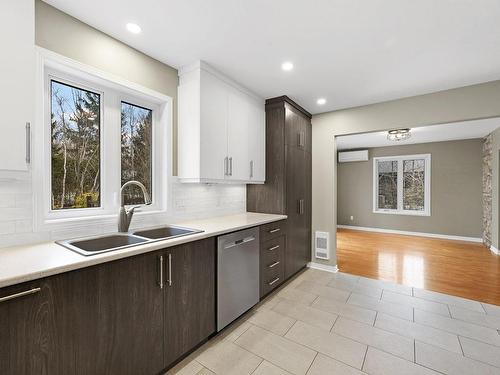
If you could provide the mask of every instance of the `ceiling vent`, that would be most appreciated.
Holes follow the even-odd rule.
[[[369,157],[368,150],[359,150],[357,151],[351,151],[339,152],[338,155],[338,161],[341,163],[347,162],[351,162],[368,161]]]

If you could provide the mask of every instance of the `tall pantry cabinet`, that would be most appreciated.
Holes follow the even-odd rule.
[[[311,144],[311,115],[296,103],[286,96],[266,100],[266,183],[262,185],[253,185],[247,186],[247,210],[251,212],[258,212],[288,215],[285,260],[285,278],[289,277],[307,265],[311,258]]]

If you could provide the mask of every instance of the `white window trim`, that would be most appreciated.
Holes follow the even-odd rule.
[[[36,124],[33,134],[33,163],[34,223],[35,231],[74,228],[90,223],[100,225],[115,223],[119,206],[120,170],[112,166],[120,165],[120,136],[112,133],[120,130],[118,126],[106,126],[105,122],[121,120],[119,109],[122,101],[153,109],[153,174],[153,205],[137,211],[137,222],[149,216],[159,215],[164,216],[171,211],[170,187],[171,181],[172,121],[172,98],[168,96],[87,65],[81,63],[37,46],[36,107]],[[62,210],[52,210],[50,199],[50,125],[50,93],[49,88],[50,76],[56,80],[72,84],[101,94],[101,207],[93,208]],[[114,155],[112,160],[107,160],[109,155]],[[103,151],[108,155],[103,158]]]
[[[418,154],[414,155],[404,155],[381,157],[373,157],[373,213],[384,214],[406,215],[417,216],[431,216],[431,154]],[[424,210],[422,211],[406,210],[402,209],[403,205],[403,160],[412,160],[415,159],[425,159],[425,171]],[[398,182],[397,203],[398,209],[378,209],[378,161],[398,161]]]

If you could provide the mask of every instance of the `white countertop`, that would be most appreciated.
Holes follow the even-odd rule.
[[[57,274],[131,256],[223,234],[272,222],[286,219],[285,215],[264,214],[256,213],[243,213],[238,215],[223,216],[200,220],[189,221],[175,224],[179,226],[202,230],[204,232],[166,240],[147,243],[124,249],[91,256],[83,256],[52,242],[11,247],[0,249],[0,288]]]

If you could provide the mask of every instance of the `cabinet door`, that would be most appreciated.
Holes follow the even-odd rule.
[[[265,158],[266,148],[266,133],[265,112],[263,107],[257,103],[252,103],[250,110],[249,135],[249,140],[248,138],[249,145],[250,181],[257,182],[265,182],[266,174]]]
[[[200,150],[200,178],[223,180],[225,177],[225,159],[228,155],[227,140],[228,87],[228,85],[210,73],[203,70],[201,71],[200,96]]]
[[[248,96],[235,88],[230,88],[228,92],[228,121],[227,123],[228,139],[229,174],[226,178],[229,180],[242,181],[246,181],[250,179],[250,163],[249,150],[252,134],[250,131],[251,115],[251,108]]]
[[[286,142],[288,146],[293,146],[306,151],[311,152],[311,126],[310,119],[299,113],[293,108],[287,104],[285,112],[286,120]]]
[[[215,332],[215,237],[172,248],[166,250],[166,278],[164,310],[165,366],[169,365]]]
[[[58,374],[151,374],[160,372],[164,368],[163,359],[163,291],[157,286],[159,265],[157,252],[116,261],[55,276],[49,279],[51,292],[53,296],[56,330],[56,340],[58,345]]]
[[[304,151],[294,146],[286,146],[286,153],[287,183],[287,240],[285,262],[285,277],[288,278],[306,265],[308,260],[305,255],[308,250],[308,243],[309,227],[307,221],[306,207],[307,187],[307,153]]]
[[[50,293],[43,281],[27,283],[6,288],[0,290],[0,374],[6,375],[51,374],[57,374],[55,355],[54,314]]]
[[[34,103],[34,76],[35,72],[34,25],[34,0],[16,0],[14,1],[2,1],[0,8],[0,42],[2,49],[0,56],[0,67],[2,74],[0,96],[0,110],[2,114],[0,121],[1,133],[6,137],[0,148],[0,170],[27,170],[27,156],[28,148],[26,126],[27,121],[33,123]]]

